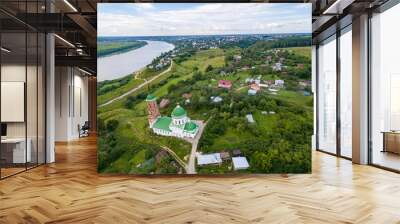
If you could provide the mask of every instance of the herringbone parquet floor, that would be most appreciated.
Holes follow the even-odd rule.
[[[344,223],[400,223],[400,175],[368,166],[351,165],[351,162],[318,152],[313,152],[313,173],[308,175],[268,175],[233,177],[161,177],[101,176],[96,173],[96,153],[95,138],[91,137],[81,141],[65,145],[57,145],[57,163],[40,167],[10,178],[0,181],[0,223],[173,223]]]

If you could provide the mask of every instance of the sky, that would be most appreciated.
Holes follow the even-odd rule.
[[[205,35],[228,34],[261,34],[284,33],[311,33],[311,3],[259,3],[98,3],[98,36],[158,36],[181,35]]]

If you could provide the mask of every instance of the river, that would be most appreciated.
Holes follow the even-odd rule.
[[[159,56],[163,53],[174,49],[174,45],[166,42],[160,41],[147,41],[146,39],[147,45],[143,46],[143,47],[119,54],[115,54],[108,56],[102,57],[97,59],[97,81],[100,82],[100,81],[117,79],[125,76],[141,69],[147,65],[150,64],[153,59]]]

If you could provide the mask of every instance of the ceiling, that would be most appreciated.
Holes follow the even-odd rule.
[[[313,4],[313,20],[312,29],[313,39],[314,43],[325,37],[330,35],[330,33],[335,32],[337,28],[342,28],[352,22],[352,18],[364,13],[372,12],[372,11],[390,0],[310,0]]]
[[[78,66],[92,74],[96,74],[96,41],[97,15],[96,6],[99,1],[89,0],[6,0],[1,0],[0,5],[0,17],[3,45],[14,50],[8,56],[11,58],[17,58],[22,55],[26,55],[25,48],[25,30],[28,34],[28,41],[35,35],[29,35],[30,32],[51,32],[57,34],[55,38],[55,45],[56,65]],[[34,45],[27,44],[28,57],[32,49],[36,49]]]

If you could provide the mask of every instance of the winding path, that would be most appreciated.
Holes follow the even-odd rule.
[[[169,148],[165,146],[161,146],[162,149],[166,151],[175,158],[176,161],[185,169],[185,173],[188,174],[196,174],[195,163],[196,154],[199,140],[200,140],[203,131],[206,124],[203,121],[199,120],[194,121],[199,125],[199,130],[195,138],[183,138],[187,141],[192,144],[191,152],[189,156],[189,159],[187,164],[172,150]]]
[[[173,64],[173,61],[172,61],[169,67],[164,71],[148,80],[147,80],[143,83],[136,87],[121,95],[102,104],[97,107],[102,107],[110,104],[127,96],[142,88],[153,81],[166,73],[167,73],[172,70],[171,69]]]
[[[171,156],[173,156],[176,161],[184,168],[186,173],[188,173],[187,166],[185,162],[180,158],[179,157],[174,151],[169,148],[165,146],[161,146],[161,149],[168,152]]]

